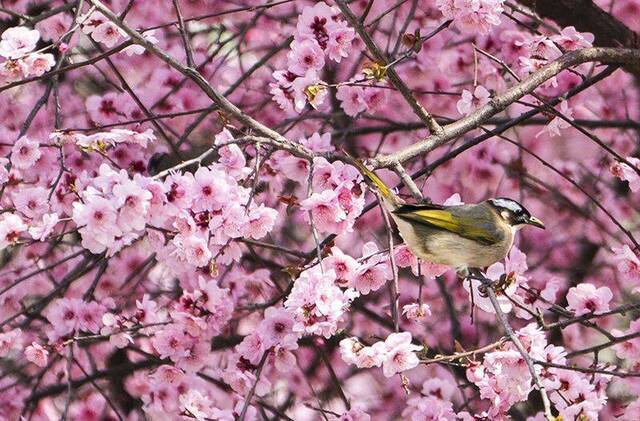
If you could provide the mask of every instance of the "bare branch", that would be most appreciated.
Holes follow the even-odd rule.
[[[588,48],[567,53],[529,76],[520,83],[512,87],[503,93],[492,98],[490,102],[467,116],[443,127],[443,134],[434,134],[421,141],[394,153],[377,157],[369,161],[376,167],[392,167],[397,163],[401,163],[431,151],[444,144],[461,136],[471,130],[475,129],[519,99],[532,92],[541,85],[564,70],[581,63],[590,62],[596,62],[624,64],[640,64],[640,50],[607,48]]]

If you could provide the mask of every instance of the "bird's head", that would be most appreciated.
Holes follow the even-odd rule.
[[[488,199],[488,203],[495,208],[497,212],[506,223],[515,228],[519,228],[525,225],[531,225],[540,228],[545,229],[544,223],[539,219],[531,215],[529,211],[516,201],[509,198],[499,197],[499,198]]]

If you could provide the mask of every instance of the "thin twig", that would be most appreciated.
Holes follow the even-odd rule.
[[[514,345],[525,361],[528,367],[534,383],[540,392],[542,399],[545,417],[550,421],[554,421],[555,417],[552,415],[550,402],[546,391],[535,368],[534,363],[532,359],[517,336],[514,333],[508,321],[504,312],[503,312],[497,299],[493,284],[491,280],[483,278],[482,282],[486,288],[487,294],[496,313],[497,318],[506,334]]]

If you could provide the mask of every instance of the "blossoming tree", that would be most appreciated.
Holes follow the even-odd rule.
[[[488,420],[551,420],[640,419],[640,196],[640,90],[640,0],[516,0],[354,0],[4,0],[0,5],[0,414],[2,420]],[[500,195],[517,199],[547,222],[547,231],[522,231],[506,259],[482,270],[486,279],[462,279],[450,268],[417,259],[398,236],[384,209],[368,190],[350,156],[365,160],[408,201],[469,204]]]

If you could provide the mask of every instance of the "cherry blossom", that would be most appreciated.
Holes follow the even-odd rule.
[[[11,162],[16,168],[23,169],[27,169],[33,166],[40,157],[41,157],[42,153],[39,148],[39,143],[25,136],[16,141],[12,149]]]
[[[636,0],[588,3],[588,18],[565,12],[561,3],[508,5],[503,0],[371,1],[111,1],[4,0],[0,12],[5,24],[0,35],[0,346],[0,419],[246,420],[271,419],[367,421],[377,420],[634,419],[640,418],[640,322],[637,314],[640,274],[637,124],[640,98],[634,72],[633,32],[640,30]],[[397,203],[471,207],[492,197],[511,197],[547,223],[547,229],[516,228],[507,258],[468,273],[426,261],[398,235],[394,218],[387,218],[353,159],[371,168],[397,196]],[[622,27],[613,43],[597,28]],[[498,315],[488,295],[498,296]]]
[[[462,97],[456,105],[458,112],[463,115],[467,115],[478,108],[488,103],[491,95],[487,89],[480,85],[475,88],[473,93],[465,89],[462,93]]]
[[[7,29],[2,33],[0,43],[0,56],[12,59],[20,58],[35,49],[37,43],[40,38],[40,33],[36,30],[32,30],[26,27],[19,26]]]
[[[388,336],[384,341],[385,349],[385,356],[383,362],[383,373],[385,377],[390,377],[397,373],[412,369],[420,363],[415,351],[421,351],[422,346],[412,344],[412,338],[410,332],[403,332],[401,333],[394,333]]]
[[[35,341],[25,349],[25,355],[28,360],[36,365],[40,367],[46,367],[48,362],[48,358],[49,352],[36,342]]]
[[[612,164],[610,168],[610,172],[615,176],[623,180],[628,182],[630,190],[634,192],[640,190],[640,175],[638,174],[638,170],[640,167],[640,162],[637,158],[631,157],[627,157],[626,160],[633,165],[633,167],[625,163],[619,162],[617,161]]]
[[[575,287],[570,288],[567,294],[568,309],[574,311],[577,316],[590,313],[596,314],[606,312],[609,310],[609,303],[613,297],[611,290],[607,287],[596,288],[593,284],[583,283]]]

